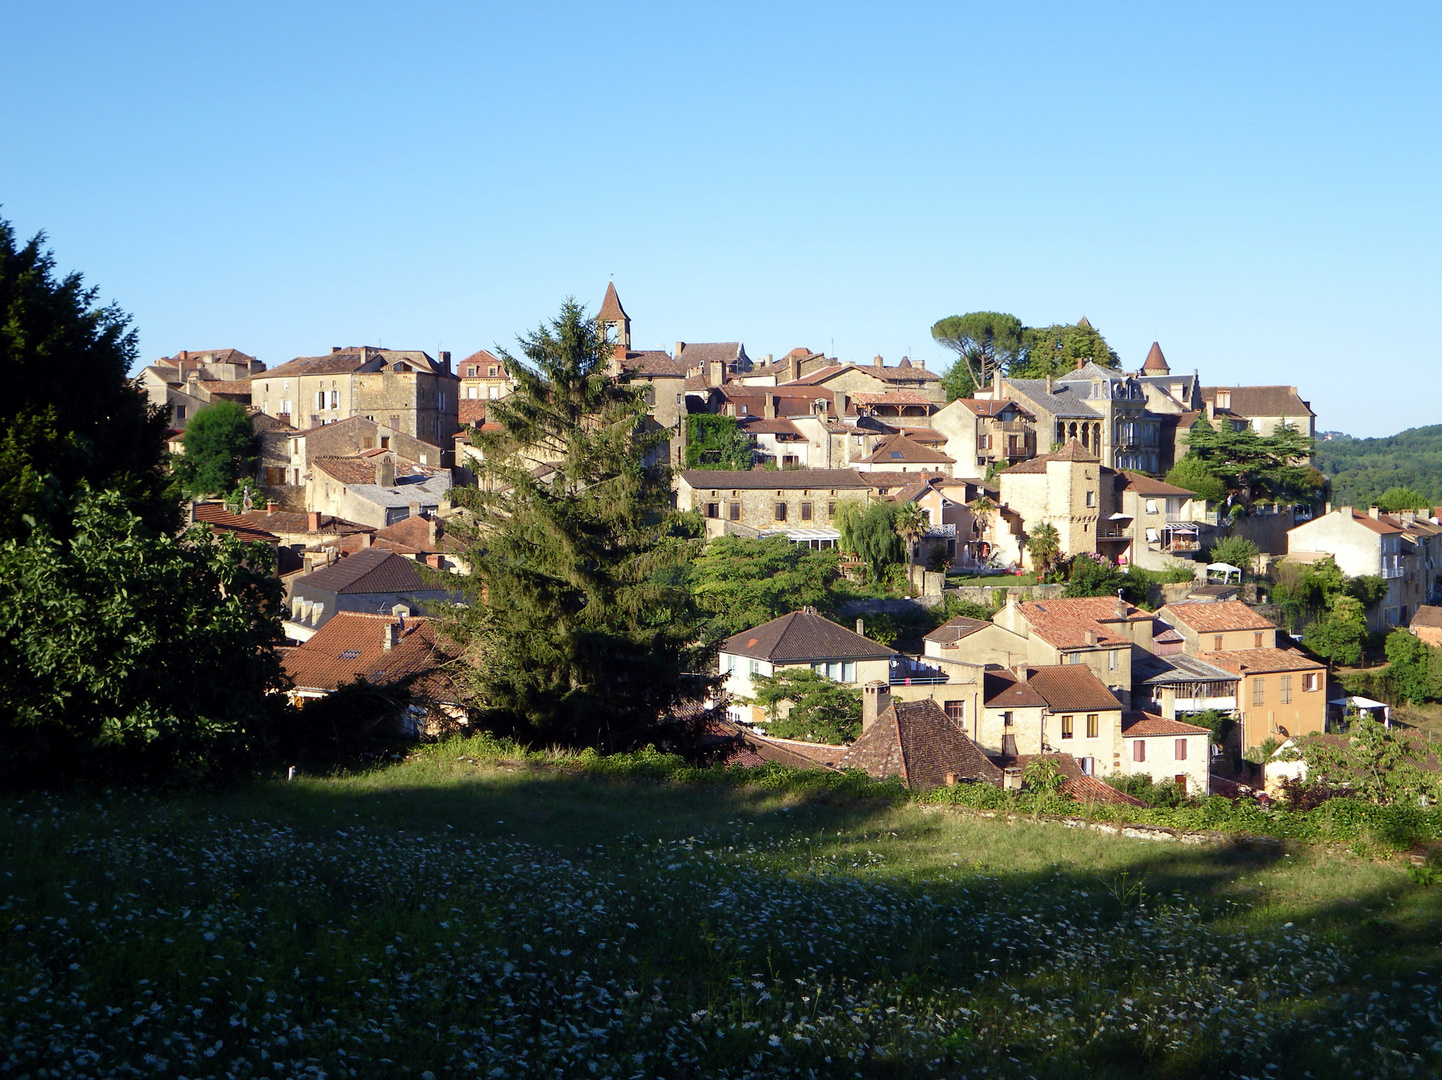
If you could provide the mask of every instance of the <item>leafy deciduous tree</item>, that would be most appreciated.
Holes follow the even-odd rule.
[[[0,779],[14,783],[78,776],[96,780],[175,780],[197,778],[259,754],[267,737],[266,721],[283,705],[281,669],[271,646],[280,640],[280,589],[267,548],[193,529],[182,539],[152,532],[119,492],[80,495],[75,518],[59,535],[41,523],[25,539],[0,541],[0,662],[6,673],[0,684]]]
[[[1331,598],[1327,612],[1310,623],[1304,632],[1303,639],[1305,645],[1320,656],[1342,665],[1355,665],[1361,663],[1366,632],[1366,619],[1362,603],[1349,595],[1341,592]]]
[[[232,401],[220,401],[202,408],[189,420],[182,436],[185,453],[175,461],[175,471],[184,493],[193,496],[217,495],[231,490],[239,480],[254,473],[257,441],[244,406]]]
[[[805,606],[826,609],[831,584],[839,577],[837,552],[816,551],[794,544],[782,537],[754,538],[723,536],[712,540],[691,563],[689,577],[698,607],[709,615],[705,632],[708,640],[715,640],[764,623]]]
[[[769,717],[768,732],[779,737],[832,744],[852,741],[860,733],[861,693],[855,688],[831,680],[808,668],[784,668],[771,676],[753,675],[754,703],[766,709]],[[782,702],[790,703],[790,710],[784,719],[778,716]]]
[[[1243,536],[1230,535],[1217,540],[1208,550],[1208,560],[1213,563],[1223,563],[1240,568],[1246,573],[1251,573],[1255,558],[1260,554],[1260,549],[1254,542]]]
[[[1079,553],[1072,561],[1069,574],[1062,596],[1069,598],[1115,595],[1126,582],[1125,576],[1113,562],[1105,556],[1097,553]]]
[[[1088,323],[1078,324],[1059,324],[1038,328],[1027,328],[1023,335],[1025,347],[1021,355],[1014,359],[1008,371],[1010,376],[1023,378],[1039,378],[1062,375],[1077,368],[1079,362],[1092,361],[1104,367],[1120,368],[1120,358],[1097,330]]]
[[[863,505],[859,500],[844,500],[839,505],[836,520],[841,547],[855,555],[865,563],[872,581],[883,581],[888,567],[902,560],[902,542],[895,529],[896,505],[891,503],[875,502]]]

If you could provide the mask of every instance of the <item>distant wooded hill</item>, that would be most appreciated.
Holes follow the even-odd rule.
[[[1367,507],[1376,503],[1382,494],[1392,488],[1408,488],[1428,498],[1432,505],[1442,505],[1442,424],[1406,430],[1390,437],[1361,439],[1344,436],[1316,442],[1315,462],[1318,469],[1332,479],[1332,504]]]

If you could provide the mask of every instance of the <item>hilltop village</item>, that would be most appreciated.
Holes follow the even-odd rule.
[[[1240,502],[1163,480],[1187,455],[1194,426],[1264,437],[1293,433],[1310,445],[1317,417],[1294,385],[1207,386],[1199,371],[1175,372],[1157,342],[1130,372],[1089,357],[1047,378],[1010,377],[1001,371],[949,401],[942,375],[910,361],[845,362],[805,348],[751,358],[742,342],[675,342],[671,349],[640,349],[614,284],[598,311],[612,347],[609,375],[641,391],[653,440],[650,463],[670,466],[674,509],[690,515],[707,540],[781,538],[798,548],[847,558],[843,518],[857,508],[884,502],[916,520],[905,546],[905,587],[839,621],[805,607],[729,636],[720,647],[708,739],[733,761],[775,761],[806,768],[856,768],[918,788],[975,781],[1020,788],[1034,761],[1050,760],[1064,789],[1082,799],[1130,800],[1102,779],[1140,775],[1196,796],[1269,779],[1241,763],[1330,730],[1360,708],[1384,715],[1387,703],[1347,696],[1267,595],[1275,568],[1331,565],[1347,579],[1381,579],[1364,617],[1374,634],[1409,625],[1424,641],[1436,636],[1442,539],[1436,508],[1331,507],[1323,485],[1304,495]],[[186,424],[218,401],[244,406],[259,451],[239,504],[193,502],[192,521],[274,547],[285,592],[285,666],[296,702],[325,697],[361,676],[376,684],[418,678],[442,713],[463,718],[464,703],[440,672],[445,658],[427,616],[432,605],[459,597],[444,575],[468,575],[474,549],[456,540],[457,490],[473,487],[484,463],[487,411],[515,388],[506,359],[482,348],[464,357],[359,345],[270,367],[235,349],[183,351],[145,366],[135,381],[152,404],[170,408],[172,450],[184,454]],[[756,681],[804,671],[861,693],[860,734],[850,743],[784,739],[767,732],[796,702],[760,703]],[[1115,595],[1070,596],[1044,579],[1049,566],[1079,559],[1167,575],[1144,606]],[[866,636],[869,617],[941,608],[953,596],[989,609],[948,619],[903,650]],[[1209,561],[1206,554],[1228,537],[1246,541],[1246,566]]]

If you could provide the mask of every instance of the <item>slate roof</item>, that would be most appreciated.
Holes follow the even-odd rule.
[[[1230,391],[1230,412],[1241,417],[1298,417],[1314,415],[1307,402],[1300,399],[1297,388],[1288,386],[1239,386],[1235,387],[1200,387],[1200,395],[1204,402],[1215,402],[1217,389]]]
[[[991,399],[963,398],[958,399],[963,406],[977,416],[982,417],[993,417],[1001,415],[1010,407],[1027,418],[1034,418],[1032,413],[1020,402],[1009,399]]]
[[[813,660],[882,659],[897,655],[894,650],[855,633],[812,611],[803,609],[734,635],[723,643],[720,651],[728,654],[776,662],[796,662]]]
[[[1164,606],[1159,614],[1174,625],[1179,623],[1200,634],[1236,631],[1276,629],[1277,625],[1238,600],[1211,600],[1213,601],[1180,602]]]
[[[374,685],[390,685],[413,678],[412,691],[443,700],[460,701],[466,695],[435,670],[450,658],[436,646],[432,621],[423,617],[406,617],[401,639],[389,651],[382,647],[382,627],[395,622],[393,615],[337,612],[306,643],[286,651],[282,659],[285,670],[297,689],[331,692],[362,677]]]
[[[1201,653],[1201,658],[1221,668],[1243,674],[1250,674],[1316,670],[1325,670],[1325,665],[1307,657],[1298,650],[1281,648],[1264,648]]]
[[[868,458],[863,459],[863,463],[871,464],[904,463],[939,464],[955,464],[955,459],[941,452],[913,441],[904,433],[899,432],[880,441]]]
[[[751,470],[682,470],[680,476],[694,489],[796,490],[801,489],[864,489],[870,485],[862,475],[851,469],[814,469],[774,470],[755,469]]]
[[[945,714],[933,699],[925,699],[914,702],[894,702],[856,741],[835,765],[839,769],[857,768],[878,779],[897,775],[909,789],[922,789],[945,786],[948,774],[954,774],[961,780],[1001,784],[1003,773]]]
[[[1122,737],[1190,736],[1201,735],[1210,735],[1210,729],[1140,711],[1127,710],[1122,714]]]
[[[993,624],[985,620],[980,620],[962,616],[957,616],[943,624],[925,636],[924,640],[944,644],[951,644],[984,628]]]
[[[436,586],[423,580],[414,561],[389,551],[373,548],[350,556],[296,580],[295,586],[303,585],[343,595],[391,593],[398,594],[439,591]]]
[[[1101,414],[1081,400],[1070,387],[1053,382],[1053,388],[1049,393],[1045,379],[1012,379],[1007,382],[1031,403],[1056,417],[1096,420],[1102,419]]]

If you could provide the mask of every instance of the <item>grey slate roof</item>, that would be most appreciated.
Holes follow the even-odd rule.
[[[1133,685],[1158,686],[1202,682],[1235,682],[1239,679],[1237,674],[1216,667],[1198,659],[1181,654],[1161,657],[1148,653],[1138,653],[1133,660]]]
[[[810,610],[801,610],[732,636],[721,647],[721,651],[729,654],[776,662],[796,662],[816,660],[886,659],[896,654],[894,650],[857,634]]]
[[[1088,405],[1067,385],[1053,383],[1053,392],[1048,392],[1046,379],[1013,379],[1007,381],[1028,401],[1057,417],[1086,419],[1093,420],[1102,418],[1100,413]]]

